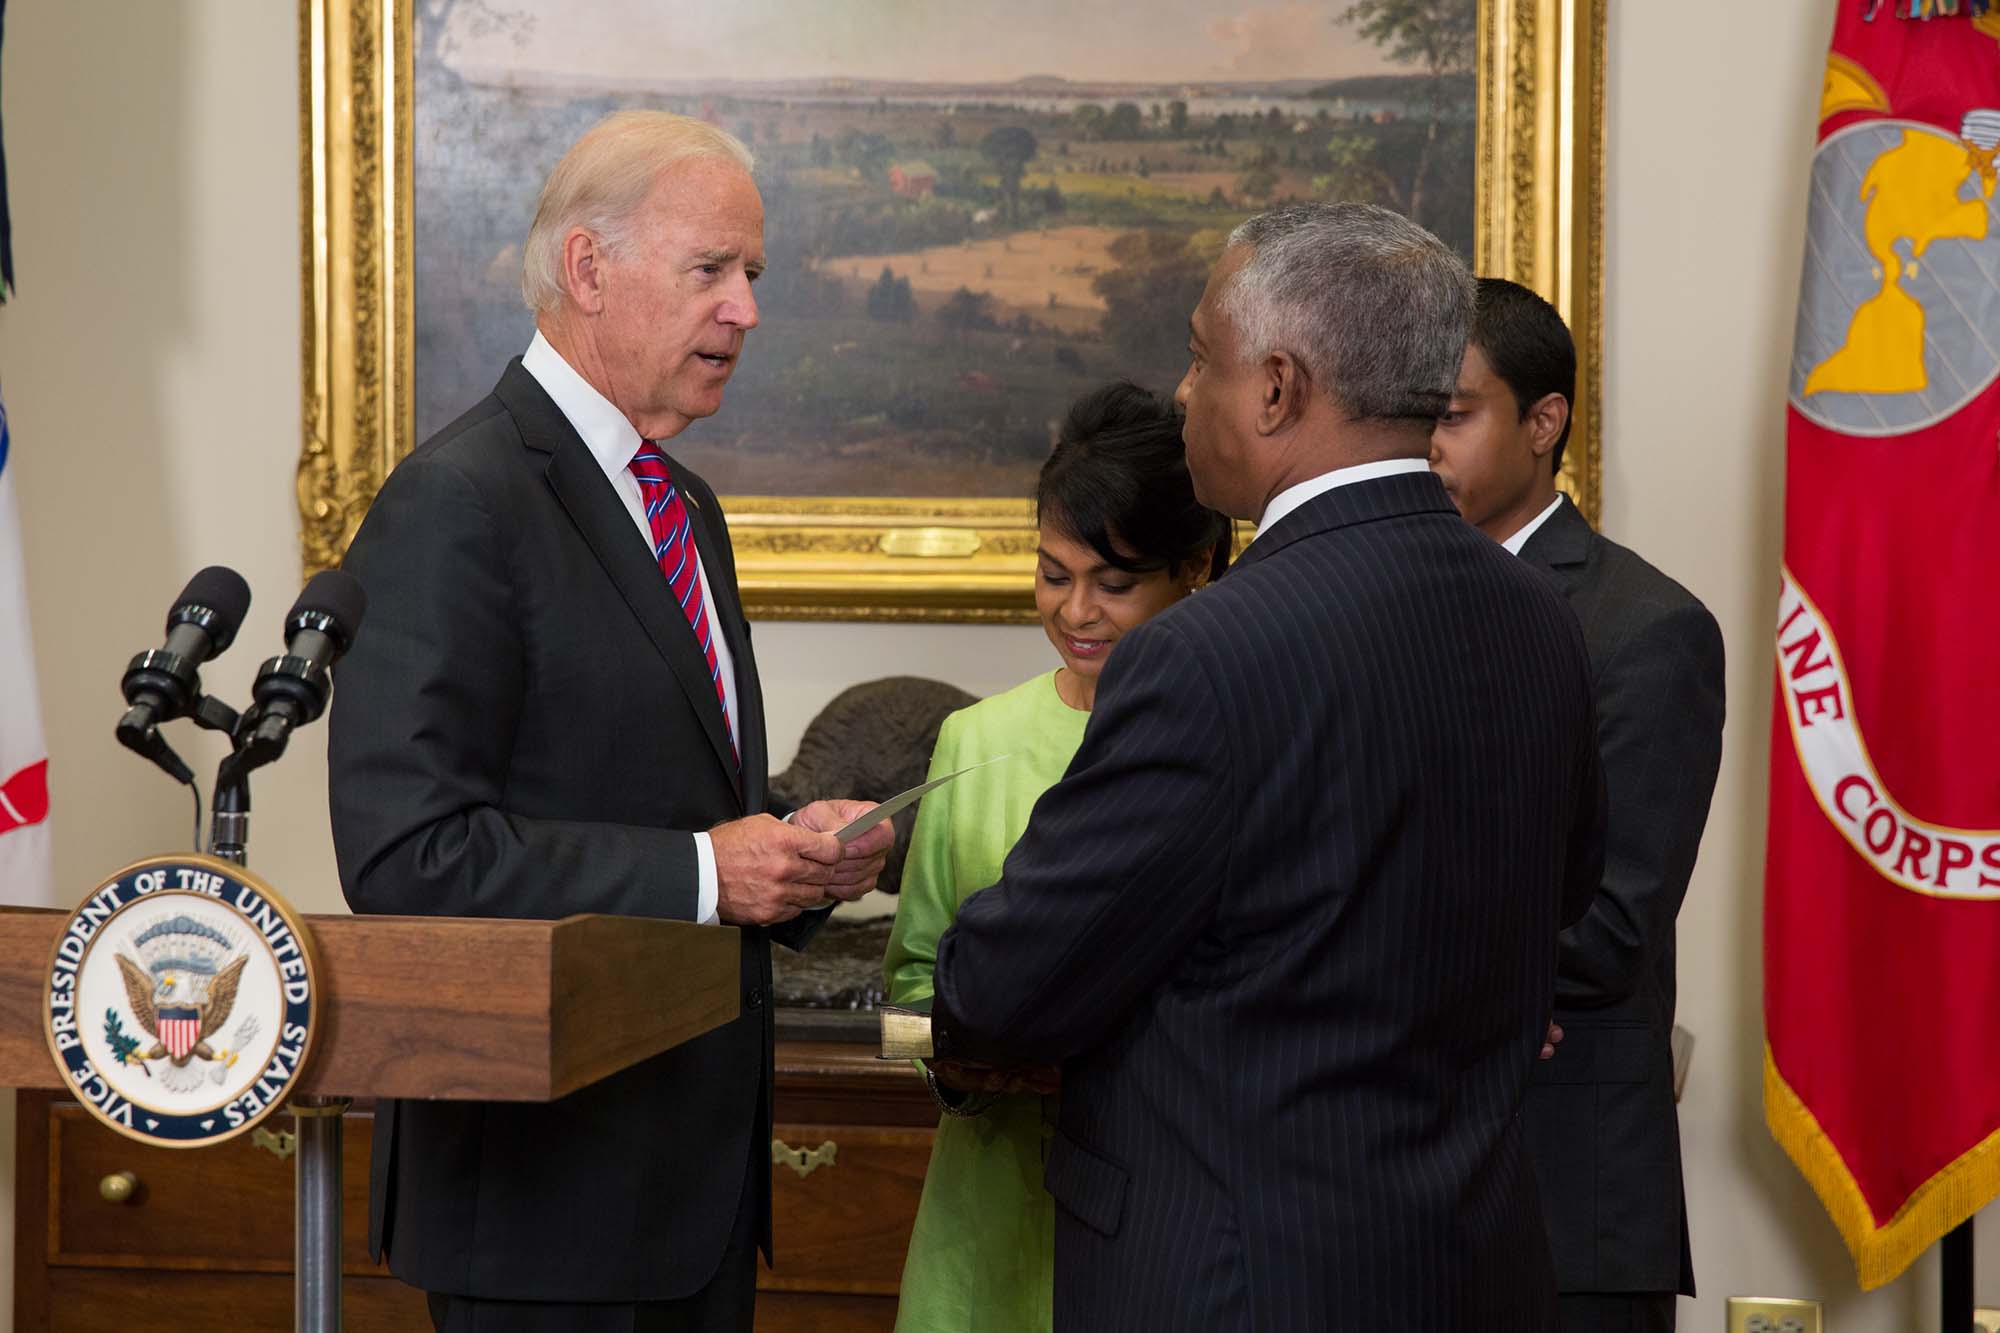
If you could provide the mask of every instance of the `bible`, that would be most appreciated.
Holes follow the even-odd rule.
[[[933,1054],[930,1010],[932,999],[927,996],[904,1005],[885,1005],[880,1010],[880,1050],[878,1058],[892,1060],[929,1059]]]

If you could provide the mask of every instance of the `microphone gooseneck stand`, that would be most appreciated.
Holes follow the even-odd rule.
[[[200,801],[194,773],[160,734],[160,724],[182,717],[230,737],[231,751],[217,767],[208,846],[211,855],[238,866],[247,865],[251,773],[281,758],[292,730],[319,718],[331,692],[330,666],[350,644],[366,610],[366,594],[357,580],[337,570],[322,571],[308,582],[286,618],[286,653],[264,663],[254,684],[252,706],[242,713],[200,691],[199,667],[231,646],[248,609],[252,593],[240,573],[212,565],[191,578],[168,614],[163,647],[133,657],[120,684],[129,708],[116,726],[117,740],[196,794],[195,851],[200,852]],[[295,1118],[295,1328],[302,1333],[337,1333],[342,1319],[340,1253],[345,1099],[301,1094],[290,1097],[284,1109]]]
[[[295,1120],[295,1329],[300,1333],[337,1333],[342,1325],[340,1248],[344,1169],[344,1116],[352,1102],[342,1098],[295,1093],[284,1108]],[[249,774],[281,758],[289,738],[290,724],[255,705],[239,718],[231,711],[222,727],[231,737],[233,749],[218,767],[212,799],[210,854],[238,865],[246,865],[251,804]],[[211,725],[198,711],[196,721]]]

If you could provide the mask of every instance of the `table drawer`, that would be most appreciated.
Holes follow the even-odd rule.
[[[176,1150],[137,1142],[112,1131],[75,1105],[57,1105],[50,1110],[49,1157],[48,1263],[55,1265],[289,1273],[294,1263],[294,1157],[280,1157],[246,1135],[210,1147]],[[366,1256],[367,1176],[373,1117],[357,1113],[344,1118],[343,1267],[356,1274],[381,1272]],[[125,1202],[109,1202],[100,1194],[100,1182],[120,1172],[130,1172],[138,1184]],[[260,1127],[289,1141],[292,1118],[276,1114]]]
[[[760,1287],[774,1291],[805,1291],[893,1296],[899,1288],[902,1266],[920,1198],[934,1131],[929,1129],[822,1124],[779,1123],[773,1148],[775,1267],[760,1274]],[[802,1169],[786,1159],[801,1151],[809,1156]]]

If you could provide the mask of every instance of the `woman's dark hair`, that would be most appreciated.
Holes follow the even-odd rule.
[[[1185,458],[1182,415],[1172,404],[1128,381],[1117,381],[1084,396],[1071,407],[1052,452],[1040,471],[1036,493],[1037,520],[1050,523],[1096,551],[1111,566],[1133,574],[1176,568],[1211,548],[1210,579],[1220,576],[1230,559],[1233,531],[1227,518],[1197,501]]]

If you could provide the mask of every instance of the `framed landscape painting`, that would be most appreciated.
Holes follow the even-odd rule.
[[[718,416],[693,424],[671,447],[725,497],[745,600],[758,617],[1027,620],[1035,539],[1027,495],[1069,402],[1113,377],[1170,394],[1186,365],[1186,320],[1230,228],[1283,200],[1356,199],[1391,206],[1431,228],[1483,272],[1516,277],[1552,298],[1576,331],[1583,371],[1564,485],[1595,515],[1603,0],[1341,0],[1212,6],[1184,0],[948,2],[753,0],[700,8],[673,0],[301,0],[305,434],[298,488],[308,570],[336,562],[390,466],[485,393],[534,332],[519,293],[520,249],[543,177],[570,142],[607,112],[637,105],[696,115],[736,134],[757,156],[769,266],[758,288],[761,317]]]

